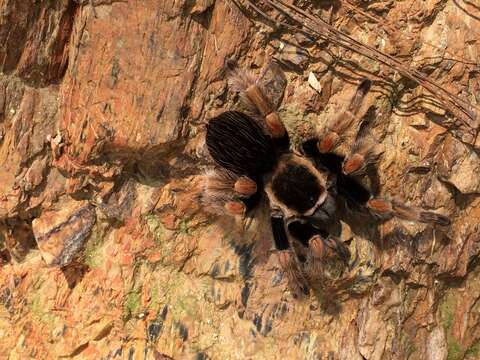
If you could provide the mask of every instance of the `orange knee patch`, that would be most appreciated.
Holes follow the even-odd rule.
[[[246,207],[244,203],[235,201],[229,201],[225,203],[225,208],[230,214],[235,215],[243,215],[246,211]]]
[[[320,140],[317,146],[320,153],[325,153],[330,152],[335,148],[339,141],[339,137],[336,133],[332,132],[330,132],[321,140]]]
[[[392,206],[390,202],[382,199],[372,199],[367,202],[367,206],[374,211],[381,214],[387,214],[392,212]]]
[[[365,165],[365,158],[360,154],[355,153],[357,154],[353,154],[348,160],[347,159],[343,165],[343,171],[346,175],[354,173],[362,169]]]
[[[238,193],[245,196],[250,196],[256,193],[257,189],[257,185],[254,181],[247,177],[241,177],[235,182],[234,186],[234,190]]]

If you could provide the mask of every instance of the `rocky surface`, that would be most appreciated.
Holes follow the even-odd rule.
[[[0,4],[0,91],[0,359],[80,358],[85,359],[370,359],[480,359],[480,270],[478,263],[480,236],[479,140],[460,141],[458,120],[422,87],[377,62],[324,41],[315,42],[299,33],[275,27],[231,1],[198,0],[128,1],[85,0],[41,1],[3,0]],[[367,75],[374,82],[364,106],[373,131],[384,147],[376,192],[399,196],[409,203],[446,214],[453,220],[449,228],[435,228],[394,219],[379,225],[353,221],[343,225],[342,238],[359,258],[359,268],[369,281],[360,291],[332,299],[328,294],[316,294],[300,302],[292,298],[274,255],[265,210],[259,209],[251,221],[206,215],[198,203],[199,176],[210,162],[203,143],[205,121],[220,110],[234,106],[238,99],[228,88],[223,64],[229,59],[256,73],[272,57],[283,64],[288,83],[279,113],[295,141],[308,136],[345,105],[359,80]],[[295,2],[360,41],[394,56],[476,107],[479,103],[480,8],[471,1],[416,0],[368,2],[343,1]]]

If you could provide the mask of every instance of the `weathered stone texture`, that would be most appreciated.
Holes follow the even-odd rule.
[[[0,7],[0,147],[0,359],[47,359],[60,357],[90,359],[308,359],[480,359],[479,259],[480,247],[480,165],[478,149],[459,141],[462,125],[427,91],[385,66],[350,51],[280,28],[274,28],[247,9],[239,10],[234,1],[197,0],[127,1],[108,0],[56,1],[0,0]],[[207,215],[198,204],[199,177],[210,162],[203,142],[205,121],[223,109],[236,106],[238,98],[228,89],[224,65],[229,59],[256,73],[272,56],[281,62],[288,81],[279,113],[295,143],[319,129],[324,121],[342,110],[362,76],[375,80],[362,110],[385,151],[378,165],[379,184],[369,183],[375,193],[396,195],[411,204],[448,215],[453,221],[448,229],[392,219],[379,225],[354,220],[343,224],[342,238],[359,259],[355,269],[363,274],[366,283],[334,300],[328,293],[301,301],[293,299],[274,255],[266,210],[260,208],[251,222]],[[343,1],[295,2],[363,42],[393,56],[424,73],[445,88],[477,107],[479,99],[480,9],[470,1],[414,0],[377,2]],[[309,85],[309,76],[318,79],[314,89]]]
[[[68,63],[68,43],[70,38],[73,21],[78,5],[73,1],[65,0],[45,3],[22,1],[24,2],[6,0],[0,4],[2,12],[0,20],[0,40],[3,45],[0,56],[1,60],[1,71],[5,73],[15,73],[27,82],[37,84],[47,84],[54,83],[62,79],[65,70]]]

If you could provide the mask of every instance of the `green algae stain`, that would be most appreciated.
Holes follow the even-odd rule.
[[[455,318],[455,314],[456,300],[455,295],[451,292],[446,293],[442,303],[439,306],[442,322],[446,334],[448,355],[447,356],[447,360],[459,360],[464,358],[466,354],[466,350],[454,337],[452,333],[452,328]]]
[[[185,219],[180,222],[180,223],[177,230],[180,234],[190,235],[192,234],[192,230],[190,226],[189,225],[189,220]]]
[[[128,319],[130,317],[133,315],[137,314],[140,308],[141,295],[139,290],[137,290],[129,293],[126,297],[126,299],[124,305],[124,318]]]
[[[452,327],[454,319],[454,313],[456,301],[453,295],[449,293],[448,292],[445,296],[444,300],[440,305],[439,307],[443,325],[446,331],[448,336]]]
[[[103,245],[99,242],[93,241],[89,241],[86,246],[85,248],[84,255],[84,260],[85,264],[89,266],[91,268],[95,268],[99,266],[102,262],[101,245]]]
[[[192,295],[188,294],[186,295],[178,298],[178,301],[174,304],[176,312],[179,317],[181,317],[185,315],[189,316],[194,317],[197,315],[198,309],[198,300]]]
[[[157,216],[150,214],[144,217],[145,220],[149,230],[154,236],[154,240],[157,245],[161,245],[163,240],[165,236],[165,229],[163,225]]]
[[[448,342],[448,353],[447,360],[459,360],[464,358],[464,352],[461,346],[453,339],[449,339]]]
[[[465,350],[458,342],[454,339],[450,337],[448,340],[448,353],[447,360],[458,360],[471,358],[478,359],[480,354],[480,344],[476,344]]]
[[[480,344],[478,343],[476,343],[476,344],[470,347],[465,353],[465,357],[467,357],[480,358]]]
[[[99,267],[102,263],[104,257],[102,253],[102,248],[104,241],[104,233],[103,228],[101,224],[97,223],[93,229],[91,234],[88,239],[85,245],[83,253],[83,262],[91,268],[95,268]]]
[[[45,306],[42,302],[40,295],[41,294],[36,294],[32,300],[32,302],[29,306],[30,310],[34,317],[35,317],[50,328],[53,328],[55,320],[55,315],[48,311],[48,308],[46,312]]]

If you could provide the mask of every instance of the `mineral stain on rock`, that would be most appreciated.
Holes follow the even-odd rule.
[[[163,328],[163,322],[153,322],[149,324],[147,332],[148,332],[148,335],[149,341],[154,342],[157,340]]]
[[[239,256],[239,270],[240,274],[245,278],[243,279],[248,279],[251,275],[252,269],[254,265],[254,260],[252,259],[252,255],[253,245],[240,245],[233,242],[232,241],[232,245],[236,254]]]
[[[129,350],[128,355],[128,360],[134,360],[135,348],[131,347]]]
[[[268,319],[266,322],[262,331],[262,335],[265,336],[266,336],[272,331],[273,327],[273,323],[272,319]]]
[[[250,295],[250,288],[248,283],[245,283],[245,284],[241,291],[241,301],[243,306],[246,306],[248,301],[248,299]]]
[[[157,316],[155,320],[151,322],[148,326],[147,331],[148,340],[151,342],[156,342],[163,329],[164,323],[167,317],[168,311],[168,307],[169,306],[165,305],[162,310]]]
[[[85,202],[77,202],[72,200],[65,203],[63,207],[57,210],[48,210],[42,213],[40,217],[33,220],[32,225],[34,234],[39,248],[46,263],[50,266],[56,266],[63,267],[72,261],[84,244],[86,239],[90,234],[92,228],[96,220],[96,216],[93,206]]]
[[[184,342],[187,341],[188,337],[188,330],[184,324],[180,323],[178,325],[179,333],[180,337]]]
[[[195,355],[195,360],[207,360],[208,358],[206,354],[207,353],[201,352],[200,352]]]
[[[262,325],[262,317],[260,315],[256,314],[255,315],[253,321],[253,323],[255,326],[258,332],[260,332]]]
[[[220,271],[220,266],[218,264],[214,264],[213,268],[212,269],[210,275],[211,273],[212,278],[216,278],[219,275]]]

